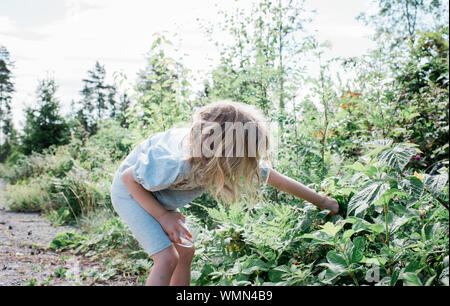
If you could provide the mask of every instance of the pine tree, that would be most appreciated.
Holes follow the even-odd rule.
[[[23,153],[28,154],[32,152],[41,152],[52,145],[59,145],[68,143],[70,139],[70,134],[69,127],[63,117],[59,114],[60,106],[60,102],[55,96],[57,85],[52,77],[48,77],[40,81],[36,92],[37,98],[35,107],[29,107],[25,110],[26,116],[26,120],[24,130],[24,135],[22,138],[22,149]]]
[[[79,92],[82,98],[79,102],[80,107],[76,114],[76,117],[84,131],[82,134],[94,134],[97,128],[96,120],[93,114],[94,114],[93,95],[91,89],[84,82],[83,89]]]
[[[127,128],[129,127],[129,123],[127,117],[127,112],[130,106],[131,101],[130,100],[127,94],[128,93],[122,93],[119,98],[119,102],[118,102],[114,112],[114,119],[118,120],[118,121],[122,127]]]
[[[0,162],[4,162],[10,154],[13,146],[15,143],[15,136],[16,134],[14,130],[12,120],[11,105],[12,95],[15,90],[13,81],[12,80],[13,77],[11,69],[13,66],[8,50],[4,47],[0,45]]]
[[[98,128],[98,124],[99,120],[109,117],[113,118],[115,117],[116,101],[116,87],[106,83],[106,71],[103,64],[102,66],[97,60],[93,70],[88,70],[88,77],[82,80],[83,84],[83,88],[80,92],[82,98],[79,102],[80,108],[77,112],[77,117],[80,123],[88,134],[95,134]]]

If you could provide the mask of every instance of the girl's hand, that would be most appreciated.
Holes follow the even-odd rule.
[[[179,223],[179,220],[185,222],[185,217],[181,213],[172,211],[168,211],[157,218],[157,220],[172,242],[176,243],[180,243],[182,242],[180,238],[180,233],[183,233],[188,239],[192,239],[192,234],[184,227]]]
[[[329,216],[336,215],[339,211],[339,207],[338,203],[335,199],[329,198],[324,198],[324,201],[319,205],[317,206],[321,209],[326,209],[330,210]]]

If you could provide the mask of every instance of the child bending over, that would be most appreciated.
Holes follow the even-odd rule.
[[[228,101],[219,101],[200,108],[194,115],[191,128],[176,128],[152,135],[133,149],[121,164],[115,175],[111,188],[111,198],[114,209],[128,226],[137,240],[155,262],[145,285],[190,285],[191,262],[194,256],[194,246],[183,244],[183,237],[191,241],[192,237],[187,228],[183,226],[184,217],[177,209],[187,204],[205,192],[211,193],[215,198],[228,202],[235,202],[244,190],[250,198],[258,194],[257,187],[263,181],[272,187],[308,201],[321,209],[329,209],[331,215],[336,214],[339,208],[336,200],[324,197],[300,183],[278,172],[269,166],[268,161],[270,142],[270,137],[265,118],[258,109],[246,104]]]

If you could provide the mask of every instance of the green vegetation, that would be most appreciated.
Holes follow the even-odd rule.
[[[113,176],[121,161],[135,145],[151,134],[188,121],[195,108],[217,99],[227,98],[259,106],[271,120],[280,124],[279,150],[275,166],[277,170],[330,197],[337,199],[340,205],[339,215],[331,217],[304,201],[263,185],[264,201],[251,208],[242,203],[227,207],[215,202],[209,195],[203,195],[181,210],[196,227],[196,253],[192,269],[192,285],[434,285],[449,285],[449,184],[448,180],[449,98],[449,54],[447,9],[440,1],[378,0],[379,14],[359,17],[376,28],[376,48],[357,58],[331,58],[327,45],[304,33],[303,29],[308,23],[301,1],[256,1],[251,11],[219,12],[224,22],[217,27],[202,25],[205,31],[213,41],[215,30],[226,30],[231,39],[227,45],[216,44],[222,49],[220,64],[204,77],[204,89],[195,94],[189,81],[192,76],[180,61],[169,57],[166,51],[172,44],[166,36],[157,34],[147,56],[147,66],[141,70],[134,89],[124,89],[125,76],[115,74],[118,84],[105,84],[106,69],[98,63],[83,81],[82,99],[74,103],[73,113],[65,119],[57,115],[59,101],[52,98],[57,86],[50,78],[39,84],[37,101],[41,107],[28,111],[25,135],[20,137],[12,130],[7,111],[2,112],[1,125],[2,131],[0,177],[9,180],[3,197],[11,209],[18,211],[44,211],[54,225],[75,224],[81,232],[64,232],[57,235],[49,247],[58,251],[71,251],[103,262],[107,268],[103,273],[91,271],[96,278],[107,279],[120,275],[136,275],[142,281],[153,263],[111,207],[109,190]],[[10,78],[4,78],[0,92],[1,110],[8,109],[12,90]],[[344,81],[334,77],[331,66],[338,63],[353,77]],[[304,58],[313,58],[319,73],[315,76],[307,71]],[[0,59],[0,69],[11,66],[8,52],[3,47]],[[62,268],[55,271],[54,277],[65,277],[66,271]],[[41,119],[47,123],[48,129],[39,129]],[[434,25],[424,22],[433,17]],[[298,91],[306,91],[300,100]],[[41,139],[53,139],[54,143],[45,142]],[[36,280],[30,280],[28,285],[36,285]],[[53,138],[55,128],[60,134]]]

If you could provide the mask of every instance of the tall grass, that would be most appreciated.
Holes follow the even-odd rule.
[[[12,211],[29,212],[34,212],[48,209],[51,205],[51,197],[47,191],[49,187],[49,182],[48,178],[43,179],[41,178],[34,178],[12,185],[8,184],[5,191],[3,191],[3,196],[6,202],[6,204]]]

